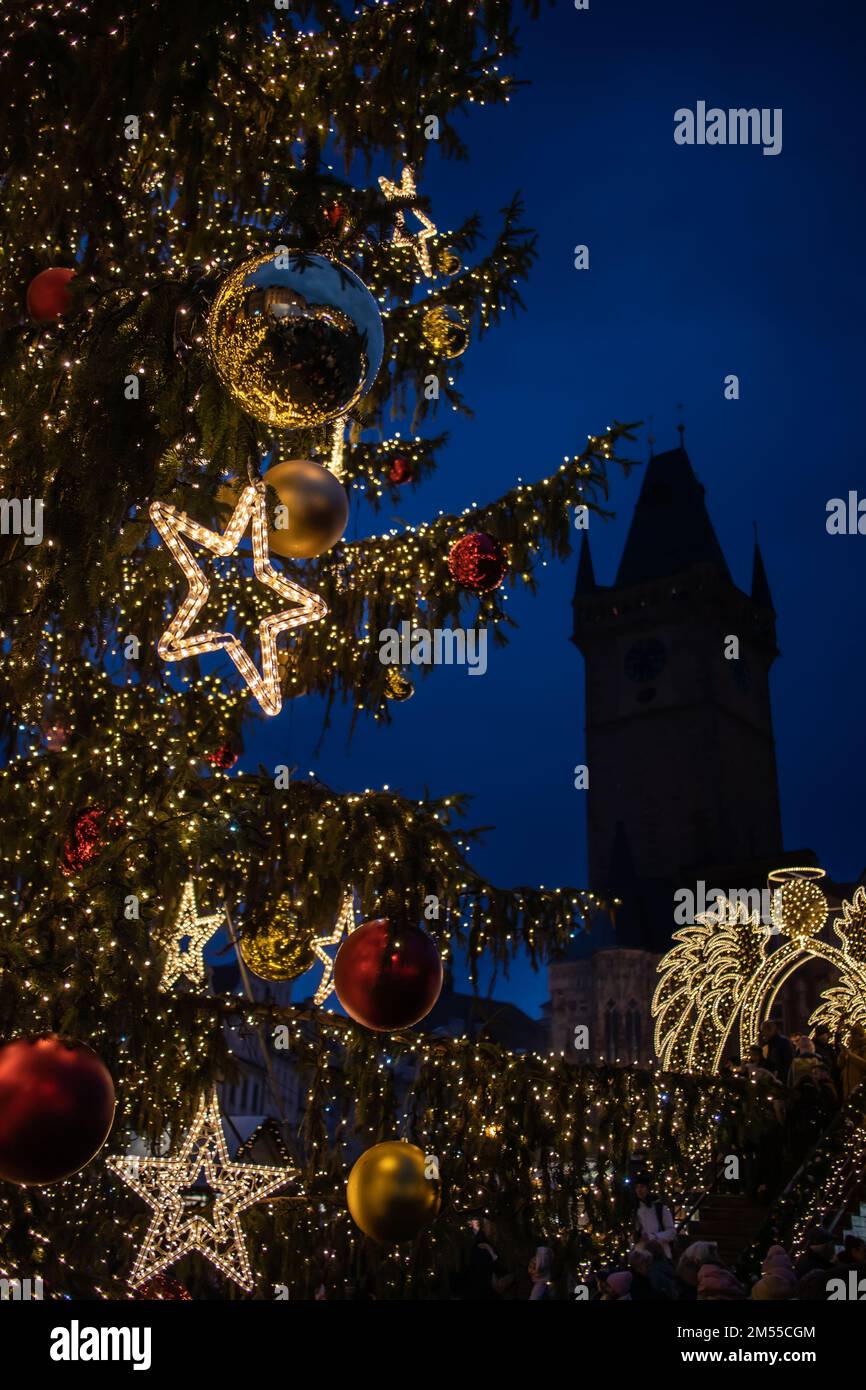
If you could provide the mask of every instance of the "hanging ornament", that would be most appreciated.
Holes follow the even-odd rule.
[[[323,966],[323,973],[321,981],[314,995],[314,1004],[318,1007],[324,1003],[334,989],[334,974],[335,960],[327,952],[325,947],[338,945],[356,931],[354,912],[354,891],[351,887],[345,895],[334,926],[329,933],[315,938],[312,943],[314,953]]]
[[[152,1208],[152,1219],[128,1280],[132,1287],[140,1290],[187,1254],[196,1251],[247,1292],[253,1291],[254,1281],[239,1218],[246,1209],[262,1201],[297,1174],[296,1168],[235,1164],[228,1157],[216,1092],[202,1101],[196,1118],[177,1155],[165,1158],[126,1156],[110,1158],[106,1164]]]
[[[276,464],[266,471],[262,481],[275,491],[280,502],[273,516],[274,524],[268,532],[268,543],[271,550],[283,557],[305,559],[317,557],[333,547],[343,537],[349,518],[349,504],[346,489],[329,469],[317,462],[306,460],[288,460]]]
[[[462,270],[462,261],[458,253],[452,248],[441,248],[437,253],[437,268],[443,274],[450,277],[456,276]]]
[[[396,702],[403,702],[411,698],[414,693],[414,684],[408,677],[395,666],[389,666],[386,674],[385,685],[385,697]]]
[[[91,807],[80,813],[75,820],[72,830],[65,843],[60,865],[61,874],[69,877],[81,871],[96,859],[111,839],[116,838],[124,828],[123,818],[119,814],[106,812],[102,807]]]
[[[484,532],[472,532],[453,543],[448,559],[449,570],[457,583],[478,593],[491,591],[501,584],[508,570],[508,552],[500,542]]]
[[[52,1035],[31,1039],[19,1039],[0,1045],[0,1178],[23,1185],[39,1185],[57,1182],[74,1174],[90,1163],[107,1139],[114,1118],[115,1096],[112,1078],[100,1058],[84,1043]]]
[[[346,215],[346,210],[340,202],[335,201],[324,209],[324,215],[332,230],[336,232],[340,227]]]
[[[211,751],[204,755],[205,760],[214,768],[221,771],[227,771],[234,767],[238,760],[240,754],[235,747],[228,742],[224,742]]]
[[[771,872],[768,877],[768,884],[775,886],[772,896],[771,918],[774,926],[782,933],[801,943],[820,932],[828,915],[828,902],[818,882],[825,876],[825,870],[818,868],[804,867],[779,869]]]
[[[70,731],[68,726],[64,723],[56,723],[51,725],[43,726],[41,731],[46,750],[50,752],[62,752],[66,750]]]
[[[206,979],[206,968],[202,949],[224,921],[222,912],[200,917],[197,907],[193,879],[189,879],[184,886],[177,914],[169,935],[159,943],[167,954],[160,987],[166,991],[182,977],[199,986],[203,986]]]
[[[347,1204],[353,1220],[363,1233],[379,1243],[394,1244],[413,1239],[433,1220],[440,1208],[441,1194],[438,1179],[426,1177],[427,1167],[424,1153],[416,1146],[405,1142],[387,1141],[367,1149],[355,1163],[350,1173],[347,1186]]]
[[[47,322],[57,319],[67,312],[70,307],[72,300],[69,283],[75,276],[75,270],[61,267],[53,267],[42,271],[32,280],[28,288],[26,298],[27,310],[31,317],[38,322]]]
[[[469,333],[465,322],[459,311],[449,305],[439,305],[425,312],[422,318],[422,335],[431,347],[442,356],[449,359],[459,357],[469,345]]]
[[[413,476],[412,466],[408,459],[401,456],[394,458],[389,469],[388,477],[391,482],[398,485],[401,485],[411,480]]]
[[[434,1006],[442,988],[443,970],[439,951],[434,941],[422,928],[408,923],[397,925],[385,918],[364,922],[341,946],[334,965],[334,986],[339,1002],[352,1019],[373,1031],[387,1031],[409,1027],[424,1018]]]
[[[379,307],[367,288],[350,269],[321,255],[281,252],[245,263],[233,271],[220,288],[209,316],[207,341],[217,374],[233,400],[257,421],[276,428],[315,428],[346,412],[370,389],[380,366],[384,347],[384,334]]]
[[[427,242],[438,233],[435,225],[420,208],[412,204],[410,208],[413,215],[422,225],[422,230],[414,235],[407,234],[405,209],[400,209],[396,215],[392,241],[393,245],[412,248],[423,274],[430,278],[433,274],[430,252]],[[406,165],[402,171],[401,182],[398,186],[383,176],[378,177],[380,188],[388,201],[394,201],[398,199],[415,199],[416,189],[412,166]]]
[[[322,599],[275,570],[268,559],[266,542],[267,518],[265,487],[262,482],[245,487],[224,533],[214,533],[164,502],[153,502],[150,508],[151,519],[188,580],[190,589],[159,641],[157,650],[164,661],[177,661],[207,652],[225,650],[265,713],[276,716],[282,707],[276,645],[279,634],[324,617],[328,608]],[[241,538],[251,523],[254,576],[281,598],[296,605],[295,609],[284,609],[261,620],[258,631],[262,670],[261,675],[234,633],[209,630],[191,637],[187,635],[206,602],[210,591],[209,582],[182,538],[185,534],[216,555],[227,556],[235,552]]]
[[[315,964],[317,957],[312,944],[314,932],[300,930],[298,914],[293,910],[291,895],[283,894],[279,900],[273,916],[266,926],[253,932],[246,932],[240,937],[239,947],[244,963],[259,978],[272,982],[291,980],[299,977]]]

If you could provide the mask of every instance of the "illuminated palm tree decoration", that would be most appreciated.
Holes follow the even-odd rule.
[[[660,980],[651,1006],[656,1020],[655,1049],[665,1070],[716,1072],[737,1024],[741,1056],[758,1041],[761,1023],[767,1018],[784,983],[808,959],[822,958],[837,967],[840,978],[836,987],[824,992],[822,1003],[809,1023],[823,1022],[846,1035],[855,1022],[866,1021],[866,891],[859,887],[851,903],[843,902],[843,916],[834,922],[834,930],[844,945],[842,951],[818,937],[829,910],[819,883],[825,871],[812,868],[792,868],[773,871],[773,929],[761,925],[759,913],[751,913],[743,903],[721,898],[713,911],[697,916],[695,923],[673,934],[677,944],[659,961]],[[769,950],[770,935],[787,937],[779,947]]]

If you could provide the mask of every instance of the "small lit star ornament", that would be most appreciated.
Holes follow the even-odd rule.
[[[183,976],[199,986],[204,985],[206,976],[203,948],[224,920],[223,915],[219,913],[202,917],[198,913],[193,882],[190,878],[184,886],[177,917],[174,924],[171,937],[164,944],[167,952],[161,987],[165,991]]]
[[[277,571],[269,562],[267,544],[268,527],[265,485],[260,481],[243,489],[224,533],[212,532],[165,502],[154,501],[150,508],[150,518],[189,582],[189,591],[157,644],[161,659],[170,662],[225,649],[265,714],[278,715],[282,705],[277,656],[277,640],[281,633],[323,618],[328,610],[324,600]],[[234,553],[250,522],[254,573],[258,580],[296,608],[284,609],[261,620],[258,630],[262,670],[258,670],[234,633],[209,631],[189,636],[189,631],[207,601],[211,585],[182,538],[186,535],[216,555],[225,557]]]
[[[191,1252],[198,1252],[247,1292],[252,1292],[254,1281],[239,1218],[242,1212],[264,1199],[298,1174],[296,1168],[237,1164],[228,1158],[216,1092],[202,1101],[196,1118],[176,1156],[154,1158],[129,1155],[110,1158],[106,1164],[151,1207],[153,1217],[128,1279],[132,1288],[140,1288]]]
[[[396,213],[392,244],[412,248],[422,271],[428,278],[434,275],[428,241],[438,233],[435,225],[417,206],[412,206],[411,210],[413,214],[422,225],[422,230],[411,236],[406,229],[405,210],[401,209]],[[417,194],[412,166],[408,165],[402,170],[401,183],[397,185],[383,176],[379,176],[379,186],[388,201],[413,197]]]

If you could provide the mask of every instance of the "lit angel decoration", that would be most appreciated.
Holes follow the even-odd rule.
[[[809,867],[774,870],[769,877],[773,892],[773,929],[761,925],[759,913],[751,913],[743,903],[720,898],[715,909],[673,935],[677,944],[659,962],[660,979],[651,1008],[656,1022],[654,1047],[665,1070],[717,1072],[736,1028],[741,1057],[759,1041],[761,1024],[768,1018],[783,985],[807,959],[824,959],[839,971],[838,985],[823,994],[823,1002],[809,1023],[823,1022],[844,1030],[858,1021],[866,1023],[866,891],[859,887],[852,903],[843,902],[843,914],[833,925],[843,945],[842,951],[819,937],[829,909],[820,885],[824,870]],[[770,950],[771,935],[782,943]]]

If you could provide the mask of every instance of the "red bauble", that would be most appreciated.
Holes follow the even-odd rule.
[[[38,1185],[60,1181],[85,1167],[103,1147],[114,1119],[115,1093],[111,1076],[99,1057],[86,1044],[52,1035],[34,1039],[19,1039],[0,1045],[0,1178],[24,1185]]]
[[[205,754],[206,761],[219,770],[225,771],[229,770],[237,763],[239,754],[230,744],[226,743],[220,745],[210,753]]]
[[[412,478],[412,468],[410,462],[406,459],[402,457],[397,457],[392,462],[388,475],[391,482],[397,484],[402,484],[408,481]]]
[[[479,593],[490,591],[499,586],[507,573],[508,565],[508,554],[506,548],[494,538],[484,532],[472,532],[457,541],[451,547],[448,560],[450,572],[458,583]]]
[[[365,922],[347,937],[337,953],[334,969],[334,987],[339,1001],[351,1018],[373,1031],[389,1031],[410,1026],[425,1017],[434,1006],[442,988],[443,970],[439,952],[432,938],[419,926],[391,924],[387,918]]]
[[[78,872],[98,857],[109,838],[118,834],[123,828],[122,817],[110,814],[101,808],[88,808],[78,816],[64,847],[60,868],[62,873],[68,877]]]
[[[33,319],[39,322],[47,322],[58,318],[68,311],[71,303],[69,284],[75,274],[74,270],[61,267],[53,267],[40,272],[31,282],[28,288],[26,300],[28,312]]]
[[[338,202],[334,202],[330,207],[325,210],[325,217],[335,231],[345,216],[345,208]]]

